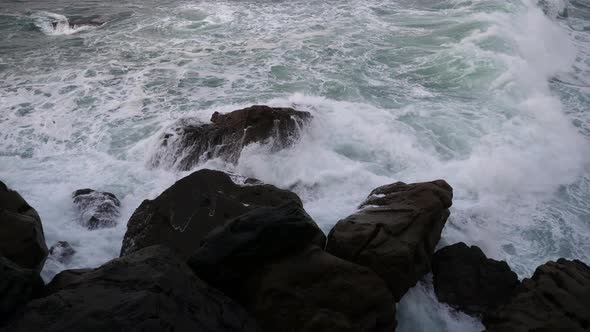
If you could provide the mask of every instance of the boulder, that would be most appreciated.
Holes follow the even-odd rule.
[[[214,158],[221,158],[226,161],[236,163],[244,147],[252,143],[261,143],[268,144],[274,150],[278,150],[290,145],[297,139],[302,126],[311,120],[312,116],[307,112],[297,111],[291,108],[275,108],[257,105],[224,114],[216,112],[212,115],[210,123],[203,123],[194,119],[182,119],[162,135],[159,148],[152,158],[151,162],[154,167],[165,166],[185,170],[191,169],[201,161]]]
[[[146,200],[138,207],[129,220],[121,251],[121,256],[145,247],[156,244],[164,244],[175,250],[182,259],[188,259],[193,252],[200,247],[201,242],[210,231],[217,227],[221,227],[228,221],[248,211],[261,207],[276,207],[291,201],[302,207],[301,201],[297,195],[289,191],[279,189],[271,185],[237,185],[226,173],[205,169],[197,171],[175,183],[154,200]]]
[[[279,207],[263,207],[248,212],[230,221],[223,227],[212,232],[204,239],[203,244],[189,259],[189,265],[198,276],[213,286],[235,298],[241,298],[242,282],[256,270],[275,259],[291,255],[302,250],[311,244],[315,244],[323,248],[325,244],[325,235],[299,204],[293,201]]]
[[[302,332],[355,332],[359,331],[374,332],[382,331],[387,332],[395,331],[395,305],[394,300],[384,281],[375,274],[372,270],[338,258],[327,253],[317,246],[311,246],[294,255],[286,257],[266,266],[255,275],[249,278],[246,285],[247,299],[245,306],[256,318],[263,331]]]
[[[40,272],[43,266],[48,253],[46,245],[41,221],[37,212],[15,191],[8,188],[4,183],[0,182],[0,255],[5,257],[20,266]]]
[[[49,249],[49,257],[54,260],[63,264],[67,264],[71,261],[72,257],[76,252],[74,248],[66,241],[59,241]]]
[[[4,325],[12,315],[16,313],[20,310],[32,299],[40,294],[43,288],[44,284],[38,272],[30,269],[23,268],[4,257],[0,256],[0,327]]]
[[[329,233],[326,250],[337,257],[371,268],[386,281],[396,300],[400,300],[407,290],[415,285],[417,281],[431,269],[431,259],[449,214],[448,208],[452,205],[452,189],[443,179],[431,182],[408,184],[400,182],[380,187],[372,191],[366,201],[362,203],[358,212],[338,222]]]
[[[505,261],[497,261],[486,257],[479,247],[475,246],[470,247],[461,242],[440,249],[434,255],[432,266],[434,290],[439,301],[446,303],[457,309],[473,315],[480,315],[508,302],[513,291],[519,283],[517,275],[513,272]]]
[[[85,331],[89,332],[118,331],[201,331],[205,332],[240,331],[258,331],[255,323],[239,304],[228,298],[196,277],[184,262],[177,258],[171,250],[162,246],[151,246],[125,257],[113,260],[96,269],[80,273],[69,274],[65,279],[58,276],[59,285],[48,285],[52,292],[45,297],[29,302],[23,313],[8,324],[4,331],[41,331],[52,332]]]
[[[573,332],[590,331],[590,267],[579,260],[572,261],[561,258],[555,262],[551,261],[538,267],[531,278],[524,279],[515,291],[509,302],[484,316],[483,322],[488,332],[563,331]]]
[[[99,192],[92,189],[78,189],[72,195],[73,201],[79,213],[79,222],[84,226],[91,230],[116,226],[116,221],[120,214],[119,210],[121,203],[114,194],[107,192]]]

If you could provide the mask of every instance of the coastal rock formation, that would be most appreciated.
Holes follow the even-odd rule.
[[[228,222],[226,226],[209,234],[202,245],[189,260],[189,265],[197,275],[243,304],[253,314],[264,331],[393,331],[395,327],[395,307],[393,298],[386,285],[373,271],[330,255],[321,249],[325,243],[325,236],[299,204],[292,202],[278,207],[265,207],[250,211]]]
[[[79,220],[81,224],[91,230],[116,226],[116,220],[120,214],[119,210],[120,202],[114,194],[107,192],[100,192],[90,189],[78,189],[72,195],[73,201],[79,213]]]
[[[266,266],[255,276],[248,278],[246,307],[255,317],[264,331],[305,332],[326,332],[330,331],[347,332],[367,331],[376,332],[388,332],[395,331],[395,302],[384,281],[368,268],[340,259],[327,253],[317,246],[309,246],[308,248],[292,256],[286,257]]]
[[[373,190],[358,212],[338,222],[329,233],[326,250],[337,257],[371,268],[386,281],[396,300],[400,300],[407,290],[415,285],[417,281],[431,269],[431,259],[449,214],[448,208],[452,205],[452,189],[443,179],[431,182],[408,184],[399,182],[383,186]]]
[[[255,323],[239,305],[196,277],[184,262],[177,258],[171,250],[162,246],[152,246],[125,257],[113,260],[98,268],[86,272],[70,274],[67,278],[59,278],[60,286],[47,286],[54,292],[45,297],[31,301],[26,307],[24,313],[9,323],[4,331],[44,331],[48,332],[109,331],[196,331],[213,332],[258,331]]]
[[[4,257],[0,256],[0,327],[4,325],[10,317],[21,309],[29,301],[40,294],[44,284],[38,272],[30,269],[23,268]]]
[[[66,264],[70,262],[72,257],[76,252],[74,248],[66,241],[59,241],[49,249],[49,257],[63,264]]]
[[[443,302],[472,315],[480,315],[500,305],[508,302],[513,291],[519,283],[517,275],[510,268],[506,262],[493,260],[486,257],[479,247],[475,246],[470,247],[461,242],[440,249],[434,255],[432,266],[434,290],[439,301]]]
[[[17,192],[10,189],[2,182],[0,182],[0,255],[5,257],[23,268],[31,269],[40,272],[44,264],[48,251],[45,241],[41,220],[38,214]]]
[[[163,166],[176,168],[182,170],[189,170],[201,161],[218,157],[233,163],[237,162],[243,148],[252,143],[265,143],[270,145],[272,149],[278,150],[290,145],[298,137],[301,127],[313,117],[307,112],[297,111],[290,108],[275,108],[258,105],[224,114],[216,112],[211,116],[211,123],[202,123],[189,118],[181,120],[162,136],[160,146],[152,159],[152,165],[156,167]]]
[[[272,260],[293,254],[312,244],[324,247],[326,237],[319,228],[299,204],[293,201],[279,207],[265,207],[250,211],[230,221],[223,227],[212,232],[204,239],[203,244],[189,259],[189,265],[200,278],[231,296],[238,297],[241,289],[240,282],[245,279],[254,271]]]
[[[561,258],[555,262],[551,261],[538,267],[531,278],[524,279],[507,304],[500,307],[485,316],[483,322],[488,332],[502,332],[547,331],[558,331],[581,332],[590,330],[590,267],[577,259],[572,261]]]
[[[289,191],[279,189],[271,185],[237,185],[226,173],[205,169],[197,171],[175,183],[154,200],[145,200],[136,210],[129,220],[121,251],[121,257],[144,247],[156,244],[164,244],[175,250],[182,259],[187,259],[194,251],[200,247],[201,242],[210,231],[217,227],[223,226],[226,222],[248,211],[261,207],[275,207],[290,202],[302,206],[301,201],[297,195]]]

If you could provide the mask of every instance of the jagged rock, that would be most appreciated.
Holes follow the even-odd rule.
[[[223,227],[212,232],[204,239],[203,244],[189,259],[189,265],[198,276],[210,284],[235,298],[239,298],[243,280],[249,275],[270,261],[290,255],[302,250],[311,244],[315,244],[323,248],[325,244],[325,236],[319,228],[299,204],[294,201],[279,207],[264,207],[250,211],[230,221]]]
[[[211,123],[203,123],[193,119],[182,119],[162,136],[160,146],[152,159],[152,165],[156,167],[162,166],[173,167],[183,170],[189,170],[201,161],[219,157],[227,161],[235,163],[239,159],[242,149],[249,144],[257,142],[270,144],[272,149],[277,150],[288,146],[298,137],[301,126],[310,121],[312,117],[308,112],[303,112],[288,108],[273,108],[266,106],[254,106],[224,114],[216,112],[211,116]]]
[[[4,331],[87,332],[122,331],[194,331],[213,332],[258,331],[255,323],[240,305],[228,298],[219,291],[209,286],[195,276],[184,262],[177,258],[171,250],[162,246],[153,246],[141,250],[122,258],[113,260],[98,268],[90,271],[70,273],[66,278],[57,277],[59,285],[50,284],[47,288],[53,291],[48,296],[32,301],[25,307],[24,313],[9,323]]]
[[[49,249],[49,256],[53,259],[63,264],[66,264],[70,262],[72,257],[76,252],[74,248],[66,241],[59,241]]]
[[[121,203],[114,194],[107,192],[100,192],[90,189],[78,189],[72,195],[73,201],[79,212],[79,220],[81,224],[91,230],[116,226],[116,220],[120,214],[119,210]]]
[[[271,185],[239,185],[234,183],[228,175],[222,172],[204,169],[197,171],[175,183],[154,200],[145,200],[136,210],[129,220],[121,251],[121,256],[142,248],[156,244],[164,244],[175,250],[183,259],[187,259],[200,245],[205,236],[216,227],[221,227],[228,221],[248,211],[261,207],[275,207],[290,202],[294,202],[298,205],[303,206],[297,195],[289,191],[279,189]]]
[[[44,284],[38,272],[30,269],[23,268],[4,257],[0,256],[0,327],[4,325],[10,317],[20,310],[33,298],[40,294]]]
[[[40,272],[43,266],[48,253],[40,218],[36,211],[15,191],[11,190],[2,182],[0,182],[0,256],[3,256],[22,267],[34,270]]]
[[[399,182],[374,189],[358,212],[338,222],[328,235],[326,250],[336,256],[371,268],[386,281],[396,300],[399,301],[405,292],[416,284],[419,279],[431,270],[431,259],[449,214],[448,208],[452,205],[452,189],[443,179],[431,182],[408,184]]]
[[[264,331],[300,332],[327,332],[331,331],[346,332],[368,331],[373,332],[388,332],[395,331],[395,305],[394,300],[384,281],[375,274],[372,270],[338,258],[327,253],[317,246],[312,246],[292,256],[286,257],[264,267],[254,276],[248,278],[246,287],[247,299],[245,306],[253,314]]]
[[[579,332],[590,330],[590,267],[579,260],[572,261],[561,258],[555,262],[551,261],[538,267],[530,279],[526,278],[517,288],[508,303],[491,312],[485,316],[483,322],[488,332],[558,331]]]
[[[461,242],[440,249],[434,255],[432,266],[434,290],[439,301],[446,303],[469,314],[480,315],[500,305],[508,302],[513,291],[519,283],[517,275],[513,272],[505,261],[497,261],[486,257],[479,247],[475,246],[470,247]]]

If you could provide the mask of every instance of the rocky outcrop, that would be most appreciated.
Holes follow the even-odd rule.
[[[0,327],[4,325],[10,317],[19,311],[32,299],[40,294],[43,288],[44,284],[38,272],[30,269],[23,268],[4,257],[0,256]]]
[[[161,138],[160,146],[152,159],[152,165],[156,167],[163,166],[176,168],[182,170],[189,170],[201,161],[214,158],[220,158],[233,163],[237,162],[243,148],[252,143],[261,143],[268,144],[271,149],[278,150],[290,145],[298,137],[301,127],[312,118],[308,112],[303,112],[288,108],[274,108],[258,105],[224,114],[216,112],[211,116],[211,123],[202,123],[193,119],[182,119],[166,132]]]
[[[59,241],[49,249],[49,257],[54,260],[63,264],[67,264],[71,261],[72,257],[76,252],[74,248],[66,241]]]
[[[181,258],[186,259],[197,249],[207,234],[215,228],[223,226],[227,221],[255,208],[264,207],[275,207],[290,202],[303,206],[298,196],[290,191],[282,190],[270,185],[237,185],[226,173],[206,169],[197,171],[175,183],[154,200],[145,200],[136,210],[129,220],[121,251],[122,256],[142,248],[156,244],[164,244],[177,251]]]
[[[554,331],[590,331],[590,267],[577,259],[572,261],[561,258],[555,262],[549,262],[538,267],[530,279],[524,279],[518,287],[508,303],[491,312],[485,316],[483,322],[488,332]]]
[[[217,290],[207,285],[193,274],[185,263],[176,257],[172,251],[162,246],[153,246],[136,252],[123,258],[116,259],[96,269],[79,273],[70,274],[65,278],[58,278],[60,285],[49,285],[53,293],[29,303],[26,307],[24,313],[9,323],[5,331],[44,331],[48,332],[109,331],[205,331],[212,332],[233,331],[258,331],[255,323],[240,306]]]
[[[323,248],[325,241],[325,236],[319,228],[299,204],[293,201],[279,207],[265,207],[250,211],[228,222],[226,226],[210,233],[204,240],[202,246],[189,258],[189,265],[198,276],[227,294],[239,298],[241,289],[241,282],[259,268],[275,259],[287,256],[300,251],[311,244],[315,244]]]
[[[9,189],[4,183],[0,182],[0,256],[3,256],[22,267],[34,270],[38,272],[42,269],[48,253],[40,218],[37,212],[15,191]]]
[[[486,257],[479,247],[475,246],[470,247],[461,242],[440,249],[434,255],[432,267],[434,290],[439,301],[446,303],[457,309],[473,315],[480,315],[508,302],[513,291],[519,283],[517,275],[510,268],[506,262],[493,260]]]
[[[255,317],[264,331],[305,332],[355,332],[359,331],[386,332],[395,331],[395,305],[394,300],[384,281],[369,269],[340,259],[327,253],[317,246],[310,246],[305,250],[267,265],[255,276],[249,278],[246,287],[248,297],[245,306]]]
[[[431,182],[408,184],[398,182],[375,189],[360,207],[360,211],[338,222],[328,235],[326,251],[338,257],[371,268],[386,281],[396,300],[399,301],[406,291],[415,285],[418,280],[431,269],[431,259],[449,214],[448,208],[452,205],[452,189],[443,179]]]
[[[228,222],[226,226],[209,234],[201,246],[189,260],[189,265],[197,275],[240,302],[253,314],[264,331],[393,331],[395,327],[395,308],[394,301],[385,283],[370,269],[342,260],[323,251],[325,236],[301,206],[293,202],[279,207],[264,207],[246,213]]]
[[[91,230],[116,226],[116,221],[120,214],[119,210],[121,203],[114,194],[107,192],[100,192],[90,189],[81,189],[75,191],[72,195],[73,201],[79,213],[79,222],[84,226]]]

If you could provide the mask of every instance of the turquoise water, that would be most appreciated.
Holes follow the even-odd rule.
[[[443,233],[441,245],[462,241],[480,246],[491,257],[507,260],[520,277],[529,276],[538,264],[559,257],[578,258],[590,263],[590,149],[590,1],[545,1],[546,15],[534,0],[431,1],[427,0],[377,1],[131,1],[125,4],[114,1],[50,1],[5,1],[0,4],[0,178],[23,194],[42,216],[48,244],[67,239],[79,251],[68,267],[49,261],[44,272],[46,279],[65,268],[97,266],[118,254],[127,219],[143,199],[152,198],[187,173],[150,167],[159,134],[177,119],[190,116],[207,120],[214,111],[228,111],[255,104],[293,107],[311,112],[316,119],[296,146],[271,155],[263,146],[249,145],[236,166],[214,160],[199,166],[232,171],[296,191],[315,220],[327,231],[339,219],[353,212],[360,201],[375,187],[398,180],[409,182],[444,178],[456,189],[452,216]],[[427,279],[409,292],[397,308],[401,331],[480,331],[481,324],[436,302]],[[73,190],[88,187],[114,192],[124,203],[118,227],[89,232],[77,224],[69,195]],[[68,28],[67,18],[101,15],[108,20],[103,27]],[[53,29],[51,22],[67,22]]]

